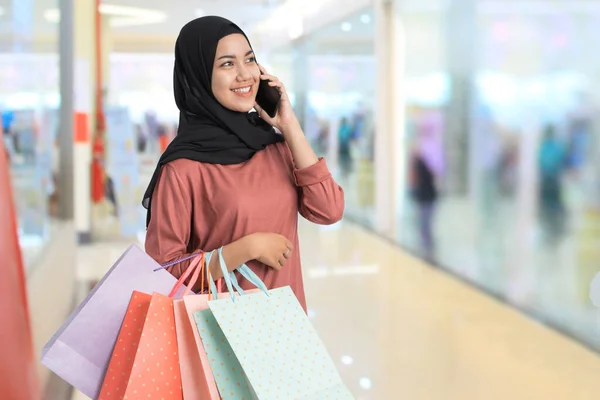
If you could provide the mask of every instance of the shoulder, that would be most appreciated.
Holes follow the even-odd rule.
[[[198,181],[202,173],[202,163],[193,160],[185,159],[176,159],[178,160],[171,161],[161,166],[160,179],[176,180],[183,184],[188,184],[191,182]]]
[[[285,141],[284,141],[269,145],[265,150],[272,156],[269,158],[275,159],[277,162],[285,164],[291,168],[293,168],[293,157],[288,145]]]
[[[174,171],[183,173],[193,169],[197,169],[199,164],[202,164],[196,161],[182,158],[169,162],[163,166],[166,167]]]

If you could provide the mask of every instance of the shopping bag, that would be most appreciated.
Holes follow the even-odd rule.
[[[186,271],[180,278],[168,296],[158,293],[148,294],[137,291],[133,291],[107,370],[98,400],[155,398],[173,400],[183,399],[173,303],[173,297],[192,272],[192,277],[184,294],[188,294],[196,282],[203,266],[204,256],[202,255],[192,262]]]
[[[27,284],[17,229],[17,222],[8,161],[6,157],[5,149],[3,140],[8,138],[6,134],[0,141],[0,214],[0,253],[2,257],[2,265],[0,269],[0,343],[0,396],[1,400],[37,400],[41,398],[40,382],[36,372],[36,366],[30,321],[29,306],[27,296]]]
[[[248,381],[242,368],[208,306],[209,298],[206,298],[206,304],[192,310],[196,329],[197,340],[199,339],[206,356],[202,360],[204,366],[208,363],[221,398],[226,399],[253,399],[257,398]],[[218,251],[224,276],[228,274],[230,283],[235,286],[239,293],[244,293],[238,284],[234,273],[227,274],[227,269],[220,250]],[[216,290],[209,272],[209,286],[213,295],[217,299],[221,296],[228,299],[232,292],[223,294]],[[184,301],[190,301],[184,296]]]
[[[188,312],[185,301],[189,298],[188,302],[195,305],[197,300],[201,300],[199,306],[201,307],[208,308],[207,303],[209,295],[200,294],[193,296],[186,296],[181,299],[174,301],[174,310],[178,349],[183,395],[186,400],[219,400],[220,398],[211,372],[206,360],[202,360],[202,355],[206,359],[206,356],[202,348],[198,346],[195,336],[195,331],[190,323]],[[207,270],[210,263],[211,253],[205,255],[205,263]],[[202,279],[201,288],[204,288],[204,279]]]
[[[289,286],[268,291],[264,284],[246,265],[237,269],[244,277],[260,289],[260,293],[235,294],[232,287],[236,285],[230,275],[224,274],[225,282],[232,297],[208,301],[209,309],[194,313],[209,360],[215,359],[219,364],[211,363],[216,381],[220,385],[224,373],[226,389],[220,391],[223,399],[252,399],[269,400],[273,399],[300,400],[334,399],[347,400],[354,399],[343,383],[331,358]],[[219,250],[220,265],[226,272],[226,267]]]
[[[183,391],[185,400],[220,400],[220,396],[205,349],[198,331],[194,316],[195,311],[208,310],[208,302],[213,296],[209,294],[188,295],[174,302],[176,326]],[[220,286],[221,280],[219,280],[216,295],[229,297],[229,293],[221,293]],[[209,265],[212,253],[206,253],[206,265]],[[204,288],[204,283],[200,286]]]
[[[60,377],[87,396],[94,399],[98,396],[111,355],[133,291],[137,290],[146,293],[169,293],[177,281],[169,272],[163,269],[156,270],[161,266],[137,246],[133,245],[128,248],[43,348],[41,362]],[[181,287],[175,297],[180,297],[185,288]]]

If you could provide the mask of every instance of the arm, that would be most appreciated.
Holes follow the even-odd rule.
[[[188,246],[191,234],[192,200],[189,186],[182,181],[173,167],[167,164],[162,169],[160,177],[155,190],[151,204],[151,218],[148,228],[145,246],[147,254],[161,264],[180,259],[192,254],[196,249],[189,251]],[[230,271],[252,259],[254,255],[251,251],[250,237],[246,236],[223,247],[223,256]],[[177,264],[166,269],[178,279],[190,265],[191,259]],[[211,257],[210,269],[213,279],[217,280],[223,276],[217,257]],[[202,210],[192,210],[197,213]],[[199,290],[198,286],[193,290]]]
[[[317,163],[308,167],[301,169],[295,169],[293,171],[295,182],[299,189],[300,195],[299,213],[305,218],[310,221],[317,224],[326,225],[335,223],[341,220],[343,216],[345,206],[344,191],[334,180],[327,166],[325,159],[321,158]]]
[[[300,192],[300,200],[299,211],[301,215],[310,221],[319,224],[331,224],[339,221],[342,217],[344,209],[344,193],[342,189],[333,179],[324,159],[319,159],[314,152],[304,134],[291,106],[285,87],[276,77],[267,74],[261,66],[261,79],[270,79],[270,86],[278,87],[281,93],[280,105],[276,116],[272,119],[257,103],[255,106],[261,118],[281,131],[290,150],[294,168],[294,177]]]
[[[295,168],[294,173],[295,183],[299,187],[300,195],[299,211],[302,216],[311,222],[324,225],[336,223],[342,218],[344,210],[344,191],[334,180],[323,158],[319,159],[314,152],[297,120],[282,132],[289,147]]]
[[[317,164],[319,160],[306,137],[298,121],[294,120],[289,126],[284,128],[285,129],[282,133],[286,141],[291,152],[294,163],[297,169],[303,169],[311,166]]]

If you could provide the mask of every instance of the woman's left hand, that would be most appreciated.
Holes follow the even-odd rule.
[[[269,85],[273,87],[277,87],[281,93],[281,98],[278,107],[277,113],[273,119],[255,102],[255,108],[261,118],[271,125],[277,128],[283,133],[287,131],[289,127],[296,126],[293,124],[298,124],[297,118],[292,107],[286,90],[282,82],[276,77],[267,73],[265,69],[260,64],[259,66],[261,73],[260,79],[265,80],[270,80]]]

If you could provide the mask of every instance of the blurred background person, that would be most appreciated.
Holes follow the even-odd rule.
[[[343,177],[347,177],[351,173],[352,169],[351,142],[352,144],[353,136],[354,132],[351,126],[347,117],[342,117],[338,130],[338,142],[339,140],[338,154],[341,171],[342,171]]]
[[[566,153],[564,144],[559,139],[556,133],[556,129],[554,125],[547,125],[544,130],[543,136],[539,150],[539,174],[540,178],[539,195],[540,219],[547,240],[554,243],[562,237],[565,232],[565,221],[566,215],[563,197],[563,185],[562,180],[566,167]]]
[[[433,230],[435,208],[439,195],[439,181],[441,178],[443,170],[443,165],[441,149],[438,143],[436,143],[433,128],[427,125],[417,131],[417,136],[410,157],[409,165],[411,189],[411,195],[417,206],[418,210],[418,222],[421,247],[424,257],[429,261],[433,262],[435,259],[435,242]]]

